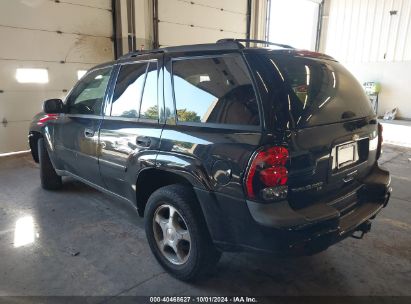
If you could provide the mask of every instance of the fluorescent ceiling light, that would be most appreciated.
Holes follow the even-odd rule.
[[[50,82],[49,81],[48,73],[47,69],[35,68],[18,68],[16,71],[16,80],[20,83],[38,83],[42,84]]]
[[[78,70],[77,73],[78,80],[80,80],[87,72],[87,70]]]
[[[209,75],[200,75],[200,82],[205,82],[210,81],[210,79]]]

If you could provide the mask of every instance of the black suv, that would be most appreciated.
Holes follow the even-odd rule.
[[[255,250],[287,255],[314,254],[349,236],[360,237],[371,229],[371,221],[388,202],[391,190],[389,173],[379,168],[377,161],[381,152],[382,130],[362,88],[352,75],[334,59],[322,54],[264,42],[264,49],[248,45],[262,42],[225,39],[212,44],[183,46],[131,53],[113,62],[100,65],[92,69],[75,85],[64,102],[57,99],[44,101],[44,111],[35,117],[29,133],[29,142],[34,160],[40,163],[41,182],[44,189],[59,189],[62,185],[62,176],[69,176],[132,204],[145,219],[145,228],[150,247],[160,264],[173,275],[182,280],[191,280],[205,273],[216,264],[223,251]]]

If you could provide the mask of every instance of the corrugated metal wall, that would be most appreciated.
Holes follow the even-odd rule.
[[[77,80],[77,71],[87,69],[99,63],[113,59],[112,23],[111,0],[72,0],[68,1],[30,0],[1,0],[0,5],[0,80],[0,153],[23,150],[28,150],[27,139],[29,123],[34,115],[41,110],[43,100],[50,98],[62,98]],[[42,68],[47,69],[49,76],[49,82],[45,84],[26,84],[18,83],[15,77],[17,68]],[[9,123],[1,124],[3,120]]]
[[[411,0],[331,0],[327,41],[326,46],[326,53],[331,54],[339,60],[343,62],[376,62],[407,61],[411,60]]]
[[[182,0],[158,0],[159,20],[159,43],[161,47],[188,44],[214,42],[219,39],[224,38],[246,38],[247,0],[198,0],[194,1]]]

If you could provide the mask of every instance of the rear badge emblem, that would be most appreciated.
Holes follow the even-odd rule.
[[[320,182],[316,183],[308,185],[301,187],[296,188],[292,188],[291,191],[296,192],[301,192],[305,191],[314,190],[318,191],[322,190],[323,182]]]

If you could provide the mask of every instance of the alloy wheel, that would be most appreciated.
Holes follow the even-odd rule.
[[[168,204],[162,204],[155,210],[153,221],[153,230],[155,239],[158,247],[163,256],[170,262],[175,265],[182,265],[188,260],[191,248],[191,236],[186,222],[180,212],[177,211],[176,208]]]

